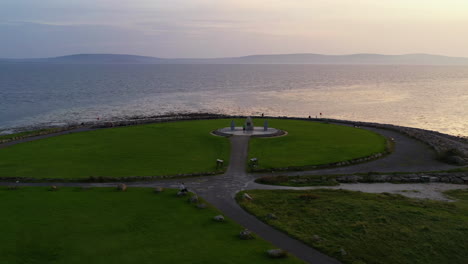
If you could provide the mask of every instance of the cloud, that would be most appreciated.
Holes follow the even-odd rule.
[[[380,1],[370,0],[237,0],[93,0],[67,1],[59,0],[0,0],[0,57],[35,57],[54,56],[73,53],[97,52],[131,53],[156,56],[177,57],[233,56],[257,53],[292,53],[296,52],[335,53],[373,52],[378,53],[402,53],[421,52],[468,56],[466,49],[468,38],[468,1],[464,0],[384,0]]]
[[[0,35],[3,39],[0,43],[0,57],[18,58],[19,57],[44,57],[78,53],[91,53],[111,51],[119,53],[120,49],[129,45],[129,39],[137,39],[141,36],[141,32],[130,29],[101,25],[62,25],[24,22],[18,22],[14,23],[0,23]]]

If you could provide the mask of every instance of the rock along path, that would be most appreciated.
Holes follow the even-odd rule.
[[[388,192],[397,193],[411,197],[436,199],[450,201],[440,193],[446,190],[468,188],[466,185],[442,184],[438,183],[416,184],[391,184],[387,183],[371,184],[343,184],[331,187],[293,187],[262,185],[254,182],[255,179],[266,174],[246,174],[249,136],[231,136],[230,140],[231,144],[231,154],[229,166],[225,174],[217,176],[209,176],[185,179],[152,181],[148,182],[136,182],[126,183],[130,187],[159,187],[177,188],[180,182],[184,181],[189,190],[195,192],[220,210],[227,216],[276,246],[287,251],[308,263],[320,264],[339,263],[340,262],[265,224],[241,208],[235,200],[236,193],[243,190],[258,189],[291,189],[295,190],[323,188],[356,190],[367,192]],[[351,166],[320,170],[300,172],[269,173],[268,175],[282,174],[280,175],[345,174],[361,172],[388,172],[401,171],[410,172],[436,170],[445,170],[455,167],[435,160],[435,153],[427,146],[420,142],[393,131],[374,128],[365,128],[395,139],[395,151],[386,157],[366,163]],[[31,186],[48,186],[52,184],[59,186],[76,186],[109,187],[115,186],[115,183],[21,183],[18,185]],[[43,136],[33,137],[0,145],[0,148],[23,142],[64,134],[92,130],[90,129],[79,129]],[[12,183],[0,183],[0,185],[12,185]]]

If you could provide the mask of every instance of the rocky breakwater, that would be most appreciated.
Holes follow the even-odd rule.
[[[173,114],[153,116],[145,117],[131,117],[120,120],[113,120],[98,122],[89,125],[93,128],[105,128],[127,126],[138,125],[160,123],[177,121],[194,120],[207,120],[211,119],[232,118],[232,116],[223,115],[221,114],[199,113],[184,113],[180,114]]]

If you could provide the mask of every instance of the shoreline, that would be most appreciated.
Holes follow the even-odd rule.
[[[153,121],[158,122],[163,119],[185,118],[192,117],[193,119],[202,118],[207,116],[210,117],[243,118],[250,115],[241,113],[217,112],[194,111],[194,112],[181,111],[179,112],[168,112],[159,114],[149,115],[115,116],[108,119],[103,118],[99,120],[85,121],[87,120],[75,121],[54,121],[38,123],[37,124],[0,127],[0,137],[2,136],[25,132],[46,129],[61,129],[65,127],[80,127],[84,126],[88,127],[101,126],[104,124],[117,124],[133,122],[143,122],[145,123]],[[276,119],[287,119],[328,121],[332,122],[352,124],[363,124],[376,127],[379,126],[388,126],[413,129],[432,133],[458,140],[463,140],[468,144],[468,134],[451,134],[442,132],[428,128],[415,127],[375,121],[367,121],[347,119],[319,117],[305,117],[290,115],[272,115],[268,116],[264,116],[265,118]],[[261,112],[256,112],[250,116],[254,118],[261,118]]]

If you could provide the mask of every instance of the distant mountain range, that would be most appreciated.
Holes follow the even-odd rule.
[[[48,63],[71,64],[339,64],[362,65],[468,65],[468,58],[443,56],[439,55],[421,54],[390,55],[372,54],[332,55],[327,55],[304,53],[306,54],[289,54],[267,55],[255,55],[240,57],[217,58],[203,59],[180,58],[174,59],[131,55],[109,54],[80,54],[49,58],[31,59],[0,59],[0,63]]]

